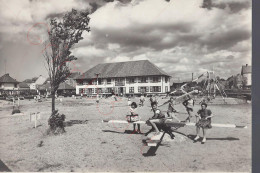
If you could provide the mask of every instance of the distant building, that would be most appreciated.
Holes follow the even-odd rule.
[[[38,78],[39,77],[35,77],[31,79],[27,79],[23,81],[25,83],[29,86],[31,90],[36,90],[36,86],[35,82]]]
[[[10,95],[18,94],[19,93],[18,89],[19,91],[19,87],[18,84],[20,83],[13,78],[11,77],[10,76],[8,73],[6,74],[1,77],[0,78],[0,94],[4,94],[3,93]]]
[[[75,91],[75,87],[71,86],[68,84],[64,82],[60,84],[58,90],[57,89],[57,94],[60,95],[64,93],[68,93],[75,94],[76,90]],[[50,95],[51,93],[51,87],[50,82],[45,82],[47,83],[38,86],[38,90],[40,95]]]
[[[170,91],[173,91],[179,88],[183,85],[189,81],[185,82],[173,82],[171,86],[170,87]]]
[[[30,90],[30,88],[28,84],[24,82],[20,82],[22,83],[19,83],[19,89],[20,91],[25,90]]]
[[[21,82],[20,84],[19,82],[19,94],[22,95],[26,95],[30,94],[30,86],[26,83],[25,82]]]
[[[76,73],[72,73],[66,78],[65,83],[66,83],[71,86],[76,87],[77,83],[76,80],[76,76],[77,78],[80,74],[80,72],[74,72]]]
[[[33,90],[37,90],[37,88],[38,86],[43,84],[46,83],[47,78],[41,75],[39,77],[35,77],[31,79],[27,79],[22,82],[25,82],[28,86],[29,84],[30,89]]]
[[[60,84],[58,89],[57,92],[58,95],[61,95],[65,93],[70,93],[75,95],[76,91],[75,87],[74,87],[70,85],[65,82],[64,82]]]
[[[113,92],[116,94],[132,95],[149,94],[160,94],[165,93],[170,91],[170,76],[165,72],[149,61],[147,60],[143,60],[139,61],[131,61],[125,62],[109,63],[99,64],[84,73],[76,78],[77,83],[76,88],[76,94],[80,94],[82,93],[87,95],[106,94],[110,94]]]
[[[41,75],[40,75],[36,81],[35,82],[36,86],[39,85],[41,85],[45,83],[47,79],[47,78]]]
[[[249,67],[247,63],[246,65],[243,65],[241,70],[241,74],[245,79],[245,84],[244,82],[245,87],[251,87],[252,83],[252,68],[250,65]]]

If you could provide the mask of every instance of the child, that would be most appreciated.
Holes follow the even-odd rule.
[[[179,122],[181,121],[176,117],[174,113],[177,112],[174,108],[174,98],[172,97],[169,98],[171,99],[161,105],[157,107],[159,107],[162,106],[168,103],[169,103],[168,106],[167,114],[169,116],[167,117],[174,118]]]
[[[147,119],[147,124],[151,124],[152,126],[156,131],[156,135],[159,135],[160,133],[160,132],[157,126],[156,127],[156,123],[160,124],[164,123],[165,119],[165,117],[159,109],[157,109],[157,104],[156,102],[152,102],[151,105],[152,105],[152,109],[154,113],[154,116],[148,120]]]
[[[198,114],[199,115],[195,115],[199,117],[199,121],[196,124],[196,132],[197,134],[195,138],[194,137],[194,142],[198,142],[196,141],[200,138],[199,135],[200,128],[202,128],[203,134],[203,138],[202,143],[203,145],[206,141],[206,129],[208,129],[212,128],[211,123],[211,119],[213,116],[211,110],[207,109],[205,108],[207,108],[207,104],[206,103],[202,103],[201,105],[201,109],[197,112]]]
[[[194,104],[195,103],[193,99],[188,95],[187,97],[189,98],[183,102],[183,104],[185,107],[188,114],[188,116],[185,121],[185,122],[189,120],[190,123],[190,117],[191,119],[192,115]]]
[[[129,106],[130,111],[128,113],[126,117],[127,117],[127,121],[130,122],[135,122],[140,120],[139,114],[137,112],[137,106],[136,102],[132,102],[130,108]],[[140,126],[140,124],[137,124],[138,128],[137,133],[141,133]],[[133,131],[137,131],[135,130],[136,126],[136,123],[134,123],[133,126],[134,130],[133,128]]]
[[[128,97],[128,106],[131,106],[131,102],[132,104],[130,97]]]
[[[140,101],[139,105],[142,106],[144,106],[144,103],[145,99],[143,95],[141,95]]]
[[[150,118],[147,122],[147,124],[151,124],[154,130],[155,128],[156,132],[156,135],[159,135],[160,133],[159,129],[158,129],[157,125],[164,131],[169,134],[172,139],[174,139],[175,135],[172,132],[171,127],[168,127],[165,123],[166,119],[167,120],[164,115],[163,115],[159,109],[157,109],[157,102],[152,102],[152,108],[154,112],[154,115],[151,120]],[[151,130],[147,133],[148,134]]]
[[[96,102],[98,105],[99,101],[99,95],[97,95],[96,98]]]
[[[157,106],[158,105],[158,101],[155,96],[151,96],[150,99],[151,106],[152,108],[152,103],[155,102],[156,102]]]

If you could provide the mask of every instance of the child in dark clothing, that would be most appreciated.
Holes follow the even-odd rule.
[[[213,116],[211,110],[207,109],[205,108],[207,108],[207,104],[206,103],[202,103],[201,105],[201,109],[196,113],[198,113],[197,117],[199,117],[199,121],[196,124],[196,132],[197,134],[195,138],[194,137],[194,142],[196,142],[199,138],[199,134],[200,128],[202,128],[203,134],[203,138],[202,143],[203,145],[206,141],[206,129],[208,129],[212,128],[211,123],[211,119]]]
[[[159,106],[158,107],[162,106],[166,104],[168,104],[168,108],[167,113],[168,117],[173,118],[174,118],[179,122],[181,121],[176,117],[174,113],[177,112],[174,108],[174,98],[172,97],[171,96],[170,100],[166,101],[166,102]]]

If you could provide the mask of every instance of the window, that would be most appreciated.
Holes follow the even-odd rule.
[[[162,82],[161,81],[161,77],[152,77],[152,78],[151,82],[154,83]]]
[[[94,89],[93,88],[89,88],[89,93],[94,93]]]
[[[165,77],[165,83],[168,83],[168,77]]]
[[[135,83],[135,81],[134,77],[131,77],[130,79],[129,77],[127,81],[130,83]]]
[[[141,93],[149,92],[149,87],[138,87],[138,92]]]
[[[142,83],[147,83],[148,81],[147,77],[140,77],[140,78],[139,82]]]
[[[168,92],[168,86],[165,86],[165,92]]]
[[[83,89],[81,87],[79,90],[80,95],[82,92],[83,94]]]
[[[129,89],[129,93],[134,93],[134,87],[130,87]]]
[[[161,92],[161,86],[151,86],[150,88],[150,92]]]
[[[108,78],[107,80],[107,84],[111,84],[111,78]]]
[[[107,84],[105,83],[105,79],[102,79],[101,82],[102,86],[103,85]]]
[[[98,85],[101,85],[101,79],[98,79]]]
[[[146,92],[149,92],[149,87],[147,86],[146,88]]]
[[[106,93],[111,93],[112,92],[112,88],[106,88]]]
[[[100,88],[97,89],[97,94],[101,94],[102,93],[102,89]]]

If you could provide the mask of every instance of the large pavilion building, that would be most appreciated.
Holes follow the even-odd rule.
[[[76,78],[77,85],[76,86],[76,94],[92,95],[103,94],[110,94],[113,92],[116,94],[130,95],[151,94],[161,94],[166,93],[170,91],[170,76],[165,72],[149,61],[147,60],[143,60],[139,61],[131,61],[125,62],[109,63],[99,64],[95,66]]]

